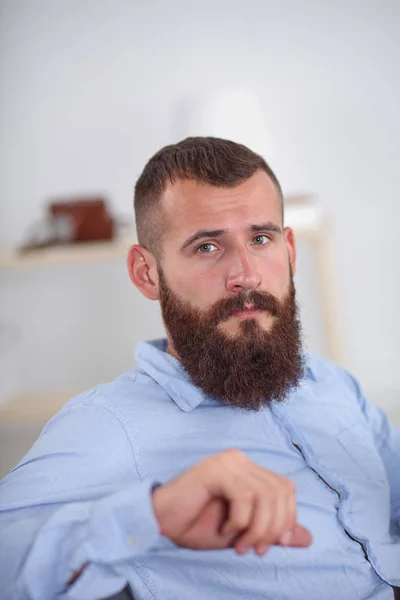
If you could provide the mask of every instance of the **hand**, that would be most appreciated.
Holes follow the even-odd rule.
[[[153,495],[153,506],[162,534],[181,546],[193,549],[219,549],[233,547],[241,554],[252,548],[260,555],[265,554],[271,544],[302,547],[310,545],[311,536],[308,530],[297,524],[295,486],[291,480],[263,468],[249,459],[240,450],[230,449],[204,459],[176,478],[154,490]]]

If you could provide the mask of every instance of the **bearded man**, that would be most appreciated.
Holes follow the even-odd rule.
[[[72,399],[48,424],[28,454],[1,483],[0,522],[2,529],[0,572],[5,598],[24,600],[76,599],[95,600],[116,594],[122,589],[137,600],[163,599],[186,600],[298,599],[303,600],[390,600],[400,584],[400,431],[390,424],[385,414],[367,400],[352,375],[326,360],[304,352],[295,294],[296,247],[293,231],[285,225],[281,185],[264,159],[242,145],[216,138],[190,138],[162,149],[148,162],[135,187],[135,210],[138,241],[129,251],[128,263],[131,280],[145,297],[160,303],[167,337],[139,344],[135,355],[138,368]]]

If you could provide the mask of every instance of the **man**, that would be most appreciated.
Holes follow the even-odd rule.
[[[262,158],[241,145],[215,138],[190,138],[159,151],[146,166],[135,188],[135,210],[139,244],[130,249],[128,263],[131,280],[148,299],[159,301],[168,338],[139,344],[136,355],[138,369],[74,398],[47,425],[32,449],[1,484],[1,541],[0,572],[4,598],[42,600],[56,598],[94,600],[117,594],[127,583],[135,599],[290,599],[389,600],[400,582],[400,435],[381,411],[366,400],[355,380],[338,366],[303,353],[293,280],[296,266],[295,238],[291,228],[284,228],[282,191],[274,174]]]

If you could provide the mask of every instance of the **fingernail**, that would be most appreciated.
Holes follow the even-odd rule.
[[[279,541],[281,545],[286,546],[291,544],[293,538],[293,534],[292,531],[286,531],[281,537]]]

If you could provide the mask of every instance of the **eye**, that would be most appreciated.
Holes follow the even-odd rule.
[[[256,239],[255,245],[266,245],[270,240],[270,239],[267,235],[263,234],[262,234],[255,236],[252,241],[254,242]],[[265,240],[263,243],[263,238],[265,238]]]
[[[204,243],[197,247],[196,252],[197,253],[202,254],[206,254],[211,252],[208,250],[210,246],[212,246],[216,247],[215,244],[208,242],[209,243]]]

